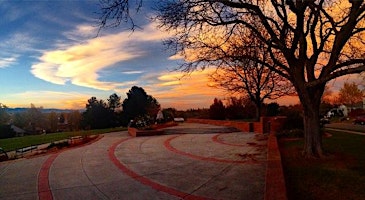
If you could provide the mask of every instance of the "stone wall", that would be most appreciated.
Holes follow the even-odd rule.
[[[286,118],[287,117],[282,116],[278,116],[276,117],[261,117],[259,122],[244,122],[236,121],[222,120],[200,119],[190,118],[186,121],[188,122],[195,123],[199,123],[217,125],[234,127],[244,132],[265,133],[276,133],[282,129],[284,124],[285,124]]]

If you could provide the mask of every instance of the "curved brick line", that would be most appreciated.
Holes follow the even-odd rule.
[[[213,137],[212,138],[213,141],[217,143],[225,145],[234,146],[241,147],[246,145],[243,144],[238,144],[228,143],[223,141],[218,138],[222,135],[224,134],[218,134]]]
[[[166,140],[165,139],[164,145],[166,149],[175,153],[185,156],[195,159],[199,160],[215,162],[228,163],[232,163],[239,164],[248,163],[248,161],[236,160],[232,160],[220,159],[212,157],[206,157],[200,156],[186,152],[179,150],[174,147],[170,144],[172,140],[180,136],[181,135],[176,135],[178,136],[174,136]]]
[[[82,147],[86,146],[98,141],[99,140],[104,136],[100,135],[92,141],[89,142],[84,144],[64,149],[56,153],[51,155],[42,165],[42,166],[38,175],[38,196],[39,200],[53,200],[53,196],[49,183],[49,171],[52,164],[59,154],[65,151]]]
[[[143,184],[151,187],[156,190],[161,191],[180,198],[184,199],[199,200],[204,200],[209,198],[206,198],[189,194],[164,185],[162,185],[153,181],[152,180],[140,175],[133,171],[128,168],[119,161],[115,155],[115,151],[118,145],[132,138],[127,138],[119,141],[113,144],[109,149],[108,154],[111,161],[122,171],[127,175]]]
[[[53,196],[50,188],[49,181],[49,171],[52,164],[56,158],[60,153],[55,153],[57,154],[53,154],[50,156],[48,158],[42,165],[41,169],[38,176],[38,196],[39,200],[53,200]]]

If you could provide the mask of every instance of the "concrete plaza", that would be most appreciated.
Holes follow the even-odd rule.
[[[111,199],[251,199],[249,200],[264,199],[265,185],[265,176],[267,164],[267,141],[264,136],[252,133],[244,133],[232,128],[202,124],[183,123],[178,126],[165,129],[166,135],[143,137],[130,137],[127,132],[118,132],[105,134],[101,139],[88,145],[51,154],[47,154],[27,159],[21,159],[0,163],[0,199]]]

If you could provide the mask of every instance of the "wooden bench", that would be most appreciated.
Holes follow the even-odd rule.
[[[38,148],[38,146],[37,145],[33,145],[33,146],[26,147],[18,149],[16,149],[16,154],[21,154],[19,155],[23,156],[23,154],[30,151],[31,153],[33,150],[37,150]]]
[[[83,136],[72,136],[74,137],[70,137],[69,140],[69,144],[71,145],[76,143],[83,139]]]

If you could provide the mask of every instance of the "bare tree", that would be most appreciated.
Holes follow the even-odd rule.
[[[238,28],[247,30],[247,34],[251,32],[264,43],[269,55],[270,62],[266,62],[259,58],[248,55],[243,56],[266,66],[291,82],[297,91],[304,110],[304,129],[305,134],[304,155],[308,157],[324,155],[319,123],[319,107],[326,83],[331,80],[345,75],[360,73],[365,70],[365,42],[363,41],[365,28],[365,6],[363,0],[336,1],[324,0],[241,0],[234,1],[228,0],[189,0],[167,1],[159,4],[157,18],[163,29],[174,32],[176,36],[167,42],[170,48],[185,56],[187,61],[180,69],[187,72],[206,67],[191,54],[203,48],[200,41],[208,39],[212,35],[219,35],[222,39],[213,43],[217,46],[224,45]]]
[[[222,88],[231,93],[247,94],[248,98],[256,105],[256,120],[259,120],[264,100],[269,99],[273,100],[286,95],[291,95],[295,93],[293,87],[289,81],[255,59],[254,60],[240,56],[250,55],[250,57],[262,57],[263,62],[266,62],[266,58],[270,57],[269,53],[264,46],[262,42],[253,36],[249,37],[241,38],[239,34],[234,40],[227,41],[229,47],[223,46],[219,48],[214,48],[223,53],[217,52],[214,57],[221,54],[223,56],[216,58],[221,61],[215,73],[211,75],[212,80],[216,83],[218,87]],[[207,67],[217,62],[206,62]]]

